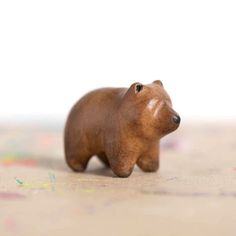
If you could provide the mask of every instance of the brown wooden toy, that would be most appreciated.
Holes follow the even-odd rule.
[[[143,171],[148,172],[158,171],[159,166],[159,149],[160,139],[165,135],[177,129],[180,123],[180,117],[172,108],[171,100],[164,88],[160,80],[157,80],[152,83],[144,86],[140,83],[134,83],[128,88],[104,88],[95,90],[87,94],[76,103],[69,114],[65,128],[64,142],[66,161],[71,169],[80,172],[84,171],[91,157],[95,155],[106,165],[110,167],[115,174],[120,177],[128,177],[131,173],[136,163]]]

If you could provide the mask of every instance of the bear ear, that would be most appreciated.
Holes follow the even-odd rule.
[[[144,86],[140,83],[135,83],[134,87],[135,91],[135,93],[138,93],[142,91],[143,87]]]
[[[135,87],[135,92],[137,93],[141,92],[142,88],[143,90],[143,85],[141,83],[137,83]]]
[[[129,91],[131,91],[135,93],[135,94],[139,93],[143,90],[144,86],[144,85],[138,82],[134,83],[130,86]]]
[[[156,84],[157,84],[163,87],[163,84],[161,80],[156,80],[152,82]]]

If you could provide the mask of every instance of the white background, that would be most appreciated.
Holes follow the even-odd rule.
[[[135,82],[149,83],[156,79],[161,79],[172,98],[174,107],[184,119],[204,119],[209,120],[232,119],[236,116],[236,1],[211,1],[207,0],[189,1],[136,1],[123,0],[115,1],[110,0],[89,1],[58,1],[45,0],[15,1],[7,0],[0,3],[0,120],[22,120],[37,119],[45,121],[64,121],[72,104],[87,91],[98,87],[109,86],[115,86],[126,87]]]

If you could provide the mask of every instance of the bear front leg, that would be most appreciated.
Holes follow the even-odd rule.
[[[110,166],[114,174],[118,176],[119,177],[124,177],[122,178],[128,177],[130,176],[137,161],[138,157],[139,156],[133,153],[125,152],[124,153],[120,153],[117,157],[111,157],[109,160]]]
[[[137,162],[137,164],[141,170],[143,170],[145,172],[154,172],[158,170],[159,168],[159,142],[158,145],[156,145],[148,150],[148,151],[142,154],[139,158]]]

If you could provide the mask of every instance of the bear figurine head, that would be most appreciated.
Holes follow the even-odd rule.
[[[170,97],[164,88],[163,83],[159,80],[157,80],[152,83],[145,85],[137,82],[132,84],[125,94],[120,107],[121,111],[121,117],[129,126],[133,126],[133,129],[136,134],[149,139],[155,139],[160,138],[172,132],[177,129],[181,121],[180,117],[176,111],[172,107],[172,103]]]

